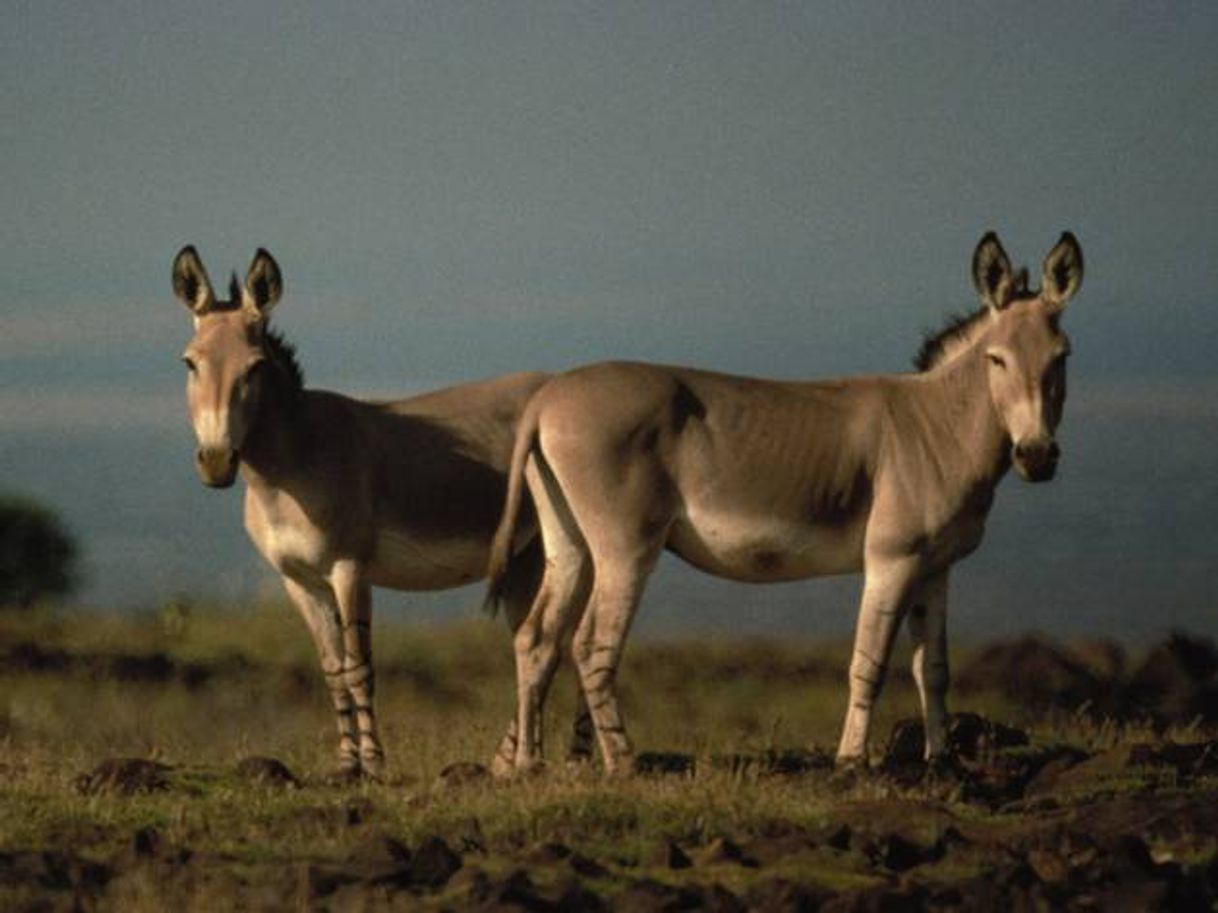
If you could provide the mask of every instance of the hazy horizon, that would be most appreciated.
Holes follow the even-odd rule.
[[[975,303],[967,272],[975,242],[989,228],[1033,275],[1062,230],[1074,230],[1086,255],[1087,277],[1064,322],[1074,344],[1059,479],[1044,487],[1004,481],[981,549],[952,575],[951,627],[975,635],[1025,630],[1142,638],[1175,626],[1218,634],[1211,578],[1218,546],[1218,313],[1218,104],[1218,8],[1210,4],[980,4],[930,12],[901,4],[359,4],[193,4],[139,0],[100,8],[57,2],[13,5],[3,35],[1,164],[7,217],[0,226],[0,488],[36,497],[59,511],[82,544],[87,579],[75,602],[91,606],[150,606],[180,594],[230,601],[265,593],[270,576],[241,530],[239,492],[205,492],[194,477],[179,355],[190,334],[190,317],[170,293],[169,264],[181,244],[195,243],[217,285],[265,245],[282,265],[287,289],[274,322],[298,347],[309,385],[361,394],[398,395],[515,369],[557,370],[602,358],[634,358],[785,378],[908,370],[922,333]],[[645,633],[849,631],[854,622],[855,579],[752,588],[718,581],[665,562],[639,616]],[[471,613],[478,591],[377,595],[378,611],[430,618]]]

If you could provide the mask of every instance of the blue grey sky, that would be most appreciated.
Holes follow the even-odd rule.
[[[216,282],[266,245],[282,265],[287,289],[275,321],[297,345],[311,384],[356,393],[397,394],[521,368],[559,369],[599,358],[632,357],[784,378],[905,370],[924,330],[974,304],[967,263],[979,235],[996,228],[1013,257],[1035,269],[1062,229],[1073,229],[1085,249],[1088,277],[1066,320],[1075,345],[1060,478],[1046,488],[1005,481],[985,545],[955,576],[952,617],[979,636],[1038,627],[1057,633],[1142,635],[1175,624],[1216,632],[1218,607],[1210,589],[1218,531],[1210,506],[1218,502],[1218,316],[1218,7],[1211,3],[358,3],[168,3],[7,2],[0,37],[0,188],[0,484],[50,501],[77,531],[87,554],[86,605],[148,605],[179,591],[226,600],[267,592],[267,578],[240,530],[239,494],[203,491],[193,476],[178,354],[189,335],[189,317],[169,292],[169,262],[182,243],[196,243]],[[853,621],[853,581],[739,588],[667,564],[649,597],[642,624],[656,631],[753,630],[845,631]],[[467,611],[477,593],[443,597],[382,594],[380,605],[449,616]]]

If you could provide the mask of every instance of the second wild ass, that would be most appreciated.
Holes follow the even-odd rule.
[[[796,383],[737,377],[684,368],[617,362],[582,367],[550,379],[531,400],[517,430],[504,515],[492,552],[491,593],[505,579],[525,479],[539,518],[546,563],[536,601],[516,635],[518,710],[516,770],[540,764],[540,714],[560,650],[568,639],[608,772],[631,769],[632,750],[617,703],[616,677],[625,641],[647,578],[664,548],[706,572],[741,581],[768,582],[863,571],[864,581],[849,676],[849,704],[837,754],[838,762],[864,762],[873,704],[879,695],[897,628],[907,616],[913,643],[912,673],[921,698],[927,760],[944,754],[947,685],[946,614],[949,567],[979,546],[996,486],[1012,465],[1029,482],[1051,479],[1060,453],[1054,434],[1062,415],[1069,344],[1059,318],[1083,280],[1083,255],[1074,237],[1066,232],[1044,260],[1042,289],[1028,292],[1026,271],[1015,273],[995,234],[987,233],[975,249],[971,273],[984,307],[925,342],[914,373]]]
[[[374,712],[370,630],[372,585],[412,591],[451,588],[483,578],[491,539],[501,512],[515,425],[529,397],[546,378],[542,373],[519,373],[393,401],[363,401],[327,391],[306,389],[292,348],[268,325],[268,315],[283,293],[281,273],[271,254],[259,249],[242,284],[233,275],[229,301],[218,301],[196,250],[188,245],[177,254],[172,271],[174,293],[194,315],[194,335],[184,350],[189,411],[197,439],[196,466],[202,482],[217,489],[231,486],[239,472],[246,484],[244,524],[257,549],[282,576],[285,590],[313,636],[338,720],[340,774],[378,777],[385,760]],[[525,546],[504,590],[507,618],[513,628],[520,623],[535,595],[541,556],[532,519],[513,543]],[[591,751],[591,729],[586,717],[577,716],[573,754]],[[513,720],[497,754],[511,757],[516,751]]]

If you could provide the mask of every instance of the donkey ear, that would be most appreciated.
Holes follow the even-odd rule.
[[[274,258],[264,248],[259,248],[252,261],[247,274],[242,292],[242,306],[246,311],[263,316],[267,315],[281,297],[283,288],[280,270]]]
[[[1043,266],[1042,298],[1060,309],[1075,295],[1081,285],[1083,274],[1083,258],[1081,248],[1072,233],[1064,232],[1058,242],[1047,256]]]
[[[215,306],[214,292],[205,269],[193,245],[187,245],[181,249],[175,258],[172,270],[172,282],[175,295],[198,317],[206,313]]]
[[[995,233],[991,230],[982,237],[973,255],[972,270],[974,285],[982,301],[993,310],[1000,310],[1008,304],[1015,285],[1015,280],[1010,262]]]

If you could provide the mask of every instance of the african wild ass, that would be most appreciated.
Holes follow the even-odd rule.
[[[243,285],[233,275],[229,301],[218,301],[196,250],[188,245],[177,255],[172,270],[174,291],[193,313],[195,334],[185,349],[188,405],[198,444],[196,466],[203,483],[220,489],[231,485],[239,471],[246,483],[245,526],[257,549],[282,576],[286,591],[312,633],[337,715],[341,773],[379,776],[385,762],[374,715],[370,631],[372,585],[415,591],[451,588],[483,577],[491,538],[500,516],[515,424],[528,398],[546,378],[540,373],[520,373],[389,402],[361,401],[327,391],[306,389],[292,349],[268,324],[268,314],[283,294],[280,269],[265,249],[257,251]],[[526,548],[503,593],[509,624],[518,626],[533,598],[541,564],[532,519],[513,543]],[[514,720],[499,750],[509,757],[515,753]],[[583,735],[590,751],[590,727],[577,721],[577,741]]]
[[[922,703],[928,760],[945,753],[945,695],[948,679],[945,619],[949,567],[979,546],[996,485],[1012,464],[1027,481],[1051,479],[1060,453],[1054,435],[1064,407],[1067,342],[1058,320],[1083,279],[1082,253],[1073,235],[1065,233],[1044,261],[1042,290],[1028,292],[1025,272],[1016,274],[993,232],[975,250],[971,273],[985,307],[925,342],[916,373],[799,383],[743,378],[684,368],[617,362],[587,366],[552,378],[533,396],[517,428],[505,513],[492,550],[491,594],[506,571],[525,479],[537,510],[547,564],[536,601],[516,634],[518,710],[516,769],[529,769],[540,761],[540,711],[562,645],[568,637],[608,771],[629,769],[633,753],[619,712],[615,680],[625,640],[646,580],[663,548],[711,574],[743,581],[766,582],[862,571],[865,575],[850,673],[849,707],[837,755],[840,762],[865,759],[869,723],[897,630],[907,614],[914,647],[912,669]]]

